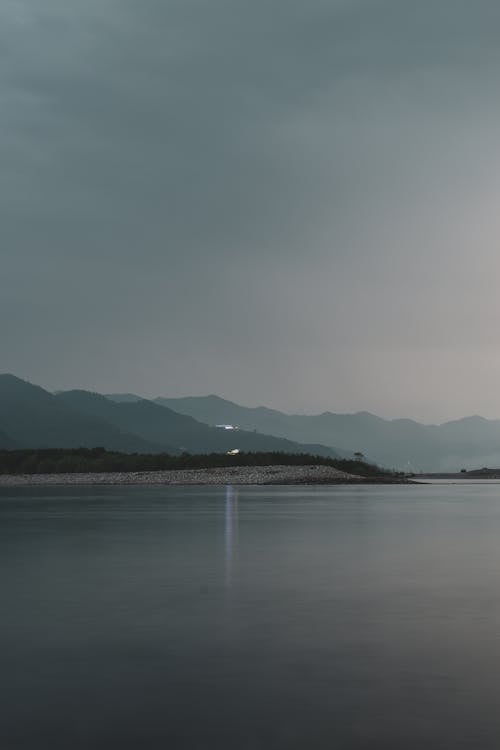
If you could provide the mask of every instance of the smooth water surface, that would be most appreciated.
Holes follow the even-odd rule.
[[[6,750],[155,749],[229,750],[298,748],[491,749],[500,747],[500,484],[372,487],[198,487],[20,488],[0,491],[1,675],[0,747]]]

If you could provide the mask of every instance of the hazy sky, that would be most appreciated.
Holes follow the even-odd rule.
[[[500,44],[500,3],[491,0],[136,0],[0,0],[1,368],[52,389],[75,387],[171,396],[214,392],[248,405],[265,404],[290,411],[372,411],[383,416],[410,416],[433,422],[472,413],[500,417]]]

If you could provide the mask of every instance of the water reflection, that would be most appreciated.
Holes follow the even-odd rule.
[[[234,554],[237,546],[238,534],[238,490],[231,485],[227,485],[225,499],[225,584],[228,589],[232,584],[232,574]]]
[[[0,749],[98,750],[152,748],[299,750],[305,749],[382,750],[499,750],[500,726],[498,706],[500,607],[500,496],[498,485],[430,485],[342,487],[121,487],[2,490],[0,496],[1,677]]]

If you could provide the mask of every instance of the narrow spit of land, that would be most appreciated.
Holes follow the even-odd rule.
[[[28,449],[13,451],[0,451],[0,486],[37,485],[119,485],[123,484],[146,485],[228,485],[367,483],[407,483],[401,474],[386,472],[378,467],[359,460],[341,459],[305,454],[263,453],[242,453],[232,456],[225,454],[183,454],[175,456],[164,454],[123,454],[107,451],[103,448],[79,449]]]
[[[122,484],[147,485],[218,485],[231,484],[246,485],[359,482],[367,479],[331,467],[314,465],[306,466],[297,466],[276,465],[272,466],[251,466],[178,470],[126,472],[32,474],[0,475],[0,486],[31,485],[118,485]]]
[[[134,472],[74,473],[0,475],[0,486],[67,485],[227,485],[318,484],[378,484],[407,483],[404,479],[385,476],[375,477],[365,477],[344,472],[327,466],[315,465],[297,466],[276,465],[244,467]]]

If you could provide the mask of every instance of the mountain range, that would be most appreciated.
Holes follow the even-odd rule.
[[[145,399],[132,393],[104,395],[81,390],[53,393],[11,375],[0,375],[0,449],[55,447],[104,447],[109,450],[144,453],[198,453],[223,452],[236,448],[246,451],[280,451],[292,453],[306,452],[336,457],[351,457],[357,451],[369,460],[387,468],[408,471],[452,471],[500,465],[500,420],[488,420],[479,416],[472,416],[438,425],[425,425],[410,419],[386,420],[367,412],[339,414],[328,411],[317,415],[293,415],[265,407],[248,408],[214,395],[197,397]],[[225,429],[216,425],[231,425],[239,429]]]

